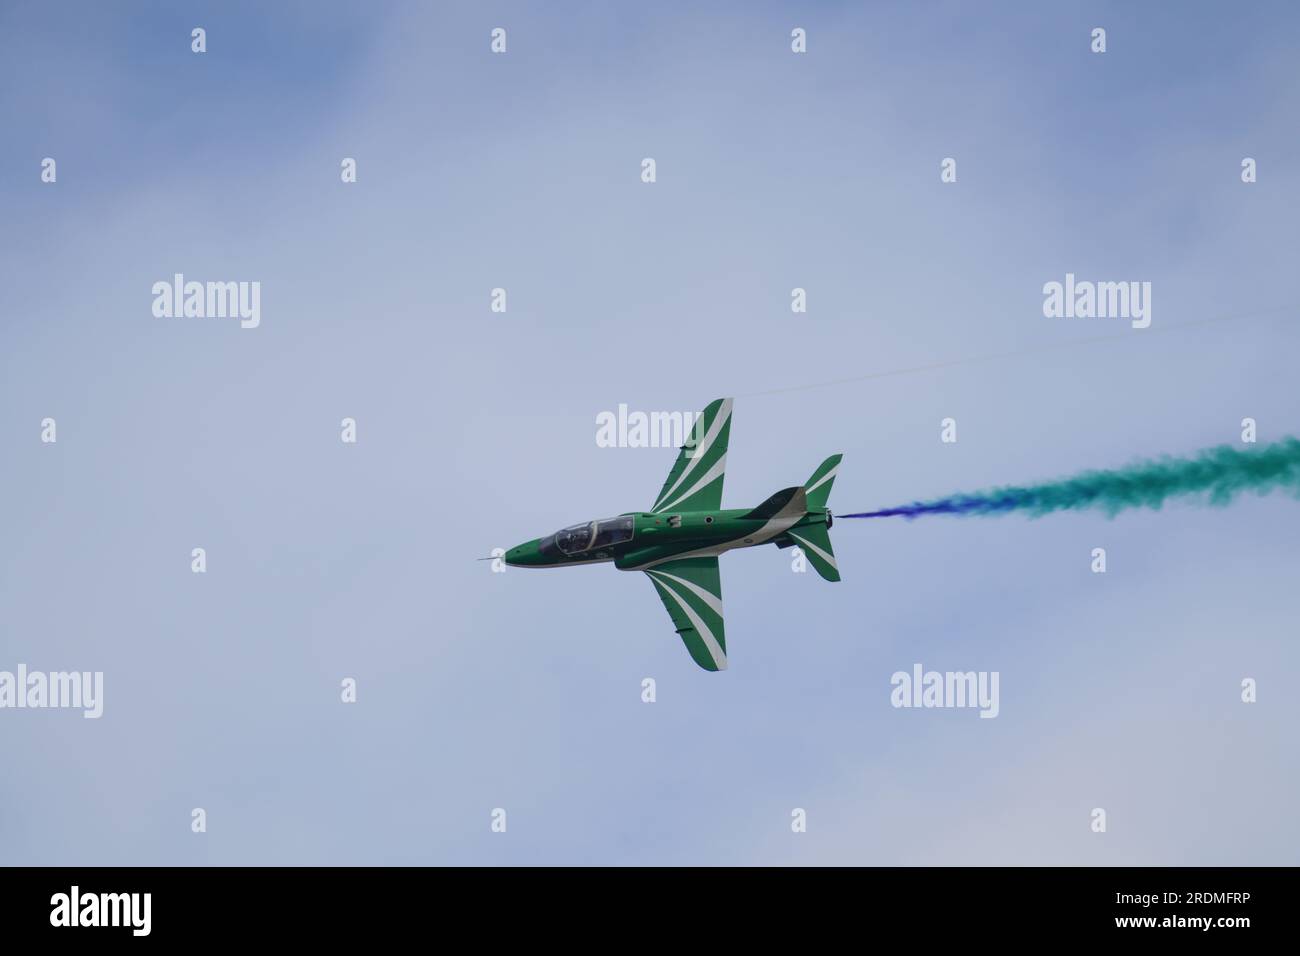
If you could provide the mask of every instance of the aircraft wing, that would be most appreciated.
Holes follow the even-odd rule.
[[[645,570],[654,585],[690,655],[700,667],[710,671],[725,670],[727,665],[718,557],[687,558],[667,561]]]
[[[651,510],[654,514],[669,511],[706,511],[720,508],[733,403],[731,399],[717,399],[706,407],[692,429]]]

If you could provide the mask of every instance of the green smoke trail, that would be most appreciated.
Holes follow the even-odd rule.
[[[1023,487],[1005,487],[974,494],[954,496],[876,511],[836,516],[842,518],[915,517],[928,514],[991,515],[1021,510],[1037,517],[1054,511],[1098,508],[1112,516],[1125,509],[1140,507],[1159,509],[1168,498],[1197,496],[1213,506],[1224,506],[1240,493],[1249,491],[1262,495],[1281,488],[1300,498],[1300,441],[1292,436],[1257,450],[1244,450],[1225,445],[1203,451],[1190,458],[1170,458],[1139,462],[1121,469],[1087,472],[1067,479]]]

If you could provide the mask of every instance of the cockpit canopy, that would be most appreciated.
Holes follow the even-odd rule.
[[[634,517],[629,515],[583,523],[562,529],[555,534],[555,542],[560,551],[566,554],[575,554],[590,550],[611,546],[632,539],[634,531]]]

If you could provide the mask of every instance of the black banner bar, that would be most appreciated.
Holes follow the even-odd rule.
[[[739,938],[771,932],[773,919],[795,926],[812,921],[819,936],[833,929],[851,934],[923,931],[927,939],[978,934],[981,940],[1094,937],[1183,942],[1195,937],[1224,942],[1287,931],[1292,917],[1287,911],[1296,871],[1282,868],[982,868],[670,869],[212,868],[15,868],[0,870],[4,887],[0,910],[7,941],[38,936],[51,943],[75,933],[78,942],[160,940],[170,943],[287,939],[331,942],[401,940],[416,928],[469,926],[490,927],[494,937],[544,926],[575,932],[660,933],[674,927],[716,935],[725,924],[728,934]]]

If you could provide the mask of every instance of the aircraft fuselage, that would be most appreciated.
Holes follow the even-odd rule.
[[[727,551],[772,543],[785,548],[795,543],[786,532],[808,525],[830,525],[833,519],[828,508],[805,512],[800,495],[782,508],[724,509],[705,512],[652,513],[634,512],[599,521],[574,526],[543,538],[534,539],[506,551],[505,560],[508,565],[524,567],[551,567],[612,562],[619,570],[641,570],[671,559],[716,556]],[[627,527],[630,519],[630,537],[614,541]]]

